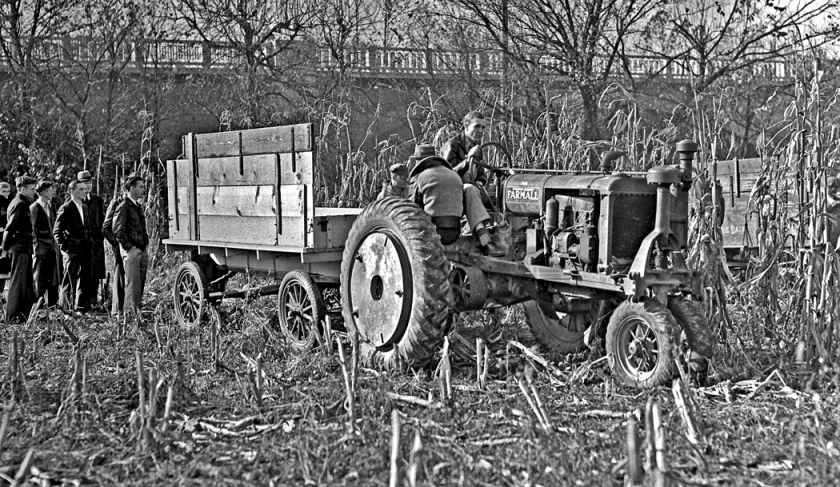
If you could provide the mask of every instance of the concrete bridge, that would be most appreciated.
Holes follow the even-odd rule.
[[[423,49],[364,46],[345,50],[344,70],[346,75],[360,78],[419,79],[435,77],[454,77],[468,72],[478,79],[492,80],[503,78],[505,69],[504,55],[500,52],[491,50],[469,52]],[[242,66],[240,53],[233,47],[199,41],[177,40],[137,40],[123,43],[117,51],[128,72],[144,70],[151,66],[183,74],[193,74],[206,71],[221,71]],[[103,50],[95,43],[81,37],[43,38],[35,47],[33,55],[37,61],[70,66],[79,63],[90,63],[103,58]],[[629,56],[629,73],[614,67],[617,76],[628,74],[637,77],[655,76],[676,81],[687,80],[698,71],[696,63],[669,63],[660,56]],[[300,42],[292,46],[315,62],[309,65],[309,69],[325,72],[341,71],[342,66],[326,48]],[[784,61],[766,61],[751,66],[753,74],[766,79],[784,81],[792,77]],[[546,72],[561,75],[572,72],[568,66],[547,55],[535,55],[535,60],[546,68]],[[280,65],[287,61],[282,53],[268,59],[268,64]],[[9,60],[0,55],[0,70],[9,70]],[[597,59],[595,65],[596,72],[605,68],[606,59]],[[275,46],[266,46],[264,52],[276,52]]]

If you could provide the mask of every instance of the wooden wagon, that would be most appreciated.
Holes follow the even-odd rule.
[[[313,345],[318,324],[326,313],[322,291],[339,287],[340,267],[344,242],[360,209],[319,208],[314,205],[314,166],[317,159],[312,124],[301,124],[221,133],[184,135],[182,158],[167,161],[169,225],[169,238],[163,241],[167,251],[190,251],[191,259],[179,267],[174,284],[174,306],[177,320],[184,325],[197,324],[213,303],[227,297],[240,297],[255,290],[229,290],[226,284],[235,273],[246,271],[265,274],[278,283],[257,289],[260,294],[277,294],[279,324],[294,347],[304,349]]]

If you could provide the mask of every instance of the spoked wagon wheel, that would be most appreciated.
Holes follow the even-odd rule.
[[[320,289],[308,273],[298,270],[293,270],[286,274],[282,280],[278,295],[278,316],[281,329],[292,348],[302,351],[306,351],[312,348],[315,342],[316,334],[320,332],[320,323],[325,314],[325,309],[322,295]]]
[[[618,306],[612,315],[607,329],[606,346],[608,355],[612,357],[612,370],[617,379],[625,384],[639,388],[648,388],[666,384],[670,381],[674,373],[676,335],[679,331],[678,325],[674,317],[666,307],[657,301],[650,299],[646,299],[640,302],[624,302]]]
[[[384,198],[373,203],[364,210],[355,221],[346,243],[341,265],[341,294],[343,302],[343,316],[348,329],[359,334],[360,350],[365,361],[391,368],[403,366],[421,367],[429,363],[442,342],[449,315],[448,299],[449,289],[443,248],[431,218],[416,204],[397,198]]]
[[[207,276],[197,263],[190,261],[182,264],[177,272],[174,284],[174,307],[176,319],[180,325],[189,327],[197,325],[200,321],[205,311],[205,307],[208,306],[207,299],[209,293]]]

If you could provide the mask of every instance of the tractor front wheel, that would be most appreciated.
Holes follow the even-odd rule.
[[[676,354],[676,338],[679,327],[674,317],[667,307],[652,299],[645,299],[639,302],[625,301],[616,308],[611,317],[607,328],[606,345],[607,353],[611,358],[611,363],[614,376],[622,383],[639,388],[649,388],[666,384],[673,378]]]

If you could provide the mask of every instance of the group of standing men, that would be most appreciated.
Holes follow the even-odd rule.
[[[140,312],[148,258],[145,251],[148,243],[143,207],[140,202],[145,192],[145,185],[142,177],[133,174],[126,177],[123,197],[113,198],[106,211],[103,198],[92,193],[92,177],[89,171],[81,171],[68,186],[68,198],[55,212],[53,202],[57,189],[52,181],[21,176],[16,179],[17,195],[9,202],[9,183],[0,183],[0,229],[2,233],[2,255],[6,257],[10,268],[6,309],[6,319],[11,322],[27,320],[33,304],[42,297],[46,306],[60,306],[64,312],[81,314],[99,309],[99,282],[106,277],[105,241],[112,246],[115,258],[111,271],[112,315],[120,317],[129,312]]]

